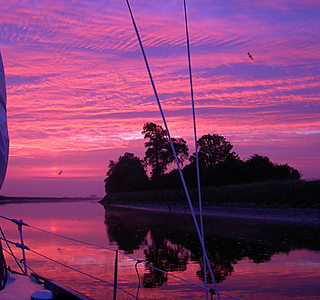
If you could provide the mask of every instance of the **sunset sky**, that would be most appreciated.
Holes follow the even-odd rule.
[[[8,100],[8,121],[10,140],[10,155],[7,176],[1,194],[12,196],[103,196],[105,173],[110,159],[115,160],[126,151],[133,152],[143,159],[144,153],[142,127],[145,122],[162,123],[126,5],[125,0],[56,0],[0,0],[0,47],[6,74]],[[234,150],[245,160],[255,153],[268,156],[276,163],[287,163],[300,171],[305,179],[320,178],[320,82],[320,17],[320,0],[254,0],[188,0],[188,8],[195,95],[199,136],[209,133],[223,134],[234,146]],[[132,6],[172,135],[187,140],[190,152],[194,152],[182,0],[131,0]],[[253,62],[247,55],[248,50],[254,56]]]

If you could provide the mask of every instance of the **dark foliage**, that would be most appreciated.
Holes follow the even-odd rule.
[[[224,162],[229,159],[230,160],[235,160],[239,159],[238,155],[235,152],[231,151],[233,147],[231,143],[227,141],[225,137],[217,134],[208,134],[201,137],[198,141],[198,148],[199,146],[198,156],[200,165],[205,169],[209,168],[214,167]],[[195,163],[195,153],[190,158],[191,163]]]
[[[117,162],[110,160],[109,167],[105,181],[105,189],[106,193],[130,192],[131,191],[141,191],[145,190],[149,188],[149,180],[143,165],[143,162],[137,157],[135,157],[133,153],[126,152],[124,155],[119,157]]]
[[[151,122],[144,124],[142,133],[147,140],[145,143],[146,151],[144,160],[147,165],[151,166],[152,170],[151,174],[153,178],[157,177],[163,174],[167,169],[168,165],[174,162],[174,156],[172,151],[170,145],[167,133],[161,126]],[[183,165],[184,161],[188,158],[188,148],[185,140],[181,138],[171,138],[180,164]]]
[[[282,165],[271,162],[269,158],[265,156],[261,156],[255,153],[250,159],[246,161],[245,166],[244,174],[245,176],[246,182],[256,182],[270,180],[298,180],[302,177],[299,171],[285,164]]]
[[[256,183],[225,185],[220,187],[208,186],[202,188],[203,203],[207,206],[228,206],[242,208],[246,207],[291,208],[311,208],[320,209],[320,180],[316,181],[290,180],[291,181],[283,180],[281,181],[273,181]],[[149,191],[126,193],[112,194],[108,194],[102,202],[106,204],[128,204],[128,203],[141,205],[142,203],[146,205],[161,204],[167,207],[169,202],[170,207],[180,207],[185,205],[186,201],[184,191],[179,187],[178,189]],[[197,189],[190,189],[190,196],[192,200],[197,202]]]
[[[269,181],[290,180],[299,180],[301,176],[297,170],[285,164],[281,165],[271,162],[269,158],[256,154],[246,161],[241,160],[235,156],[230,156],[223,162],[212,167],[202,168],[200,173],[202,186],[221,186],[233,184],[239,184]],[[173,170],[167,174],[163,174],[153,181],[152,188],[161,190],[170,189],[177,189],[182,188],[181,181],[178,170]],[[184,177],[189,188],[196,188],[197,184],[196,171],[195,163],[191,163],[183,168]]]
[[[200,173],[202,186],[221,186],[233,184],[238,184],[268,181],[298,180],[302,177],[299,171],[286,164],[277,164],[272,162],[268,157],[255,154],[246,161],[242,161],[236,153],[232,151],[233,145],[222,136],[217,134],[208,134],[203,136],[198,140]],[[105,188],[107,193],[114,193],[134,191],[180,189],[182,186],[178,170],[175,169],[166,174],[167,167],[175,160],[172,152],[166,131],[160,125],[150,122],[144,124],[143,131],[144,137],[147,141],[145,143],[146,150],[144,160],[145,165],[151,167],[151,179],[149,180],[141,160],[132,153],[125,153],[124,156],[120,156],[117,162],[110,161],[109,168],[105,182]],[[188,188],[195,188],[197,185],[195,155],[194,153],[189,159],[191,163],[183,168],[183,172]],[[181,166],[188,157],[188,148],[185,140],[172,138],[179,162]]]

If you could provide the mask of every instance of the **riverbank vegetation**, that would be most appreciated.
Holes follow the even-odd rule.
[[[233,185],[228,185],[220,187],[203,187],[202,192],[203,202],[203,206],[247,207],[282,208],[320,208],[320,180],[312,181],[300,181],[279,181]],[[176,207],[187,206],[186,197],[183,190],[179,190],[147,191],[139,191],[127,193],[110,193],[106,195],[102,202],[106,204],[135,205],[147,204],[158,205],[165,207]],[[190,189],[190,195],[193,202],[197,207],[197,189]]]
[[[305,182],[300,180],[301,176],[300,172],[287,164],[280,164],[272,162],[268,157],[257,154],[253,154],[249,159],[243,160],[233,150],[233,145],[222,136],[217,134],[208,134],[201,137],[198,141],[198,158],[200,169],[201,183],[203,187],[203,196],[205,205],[232,205],[249,206],[258,205],[276,207],[319,207],[319,181]],[[127,152],[120,156],[117,161],[110,161],[109,168],[105,182],[106,200],[111,202],[120,201],[129,202],[172,203],[185,199],[178,170],[174,169],[169,172],[167,170],[174,160],[166,130],[154,123],[145,123],[142,130],[145,140],[145,156],[143,160],[131,153]],[[191,191],[191,195],[195,199],[197,183],[196,166],[196,153],[189,155],[189,150],[186,142],[181,138],[172,138],[172,142],[175,148],[177,158],[182,167],[182,171],[188,187]]]

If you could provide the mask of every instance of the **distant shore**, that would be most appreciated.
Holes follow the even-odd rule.
[[[47,202],[71,202],[88,201],[92,200],[93,201],[97,201],[101,199],[95,198],[91,198],[71,197],[28,197],[0,196],[0,205],[2,204],[17,203],[26,203]]]

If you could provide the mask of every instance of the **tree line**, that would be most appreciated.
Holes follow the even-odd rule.
[[[131,153],[127,152],[120,156],[117,161],[110,160],[108,169],[105,180],[105,189],[106,193],[114,193],[136,191],[154,190],[177,189],[181,188],[181,181],[177,168],[167,173],[168,167],[175,161],[166,130],[161,126],[151,122],[144,124],[142,132],[145,140],[145,156],[143,160]],[[289,166],[288,164],[278,164],[274,163],[266,156],[255,154],[246,160],[241,160],[238,154],[233,151],[233,146],[224,136],[216,134],[208,134],[203,136],[197,141],[198,147],[198,159],[200,168],[201,182],[203,186],[220,186],[230,184],[237,184],[276,180],[298,180],[302,177],[298,170]],[[175,149],[177,158],[182,168],[188,187],[192,188],[197,186],[196,171],[196,153],[189,155],[189,150],[186,141],[182,138],[171,138]],[[150,176],[146,175],[149,168]]]

